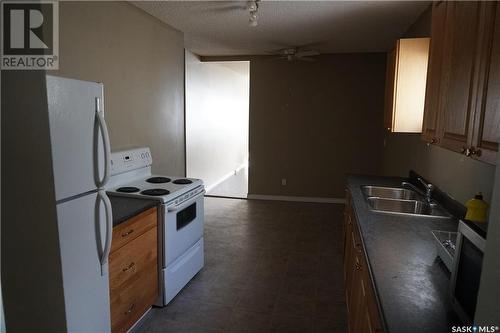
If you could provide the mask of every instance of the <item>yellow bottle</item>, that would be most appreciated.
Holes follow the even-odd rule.
[[[486,217],[487,213],[488,205],[483,199],[482,193],[478,192],[473,199],[467,201],[466,206],[467,210],[465,218],[467,220],[475,222],[486,222]]]

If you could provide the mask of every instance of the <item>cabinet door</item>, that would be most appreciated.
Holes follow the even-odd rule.
[[[393,127],[393,116],[394,104],[396,73],[397,53],[397,49],[393,48],[387,55],[386,70],[385,102],[384,125],[387,130],[391,131]]]
[[[348,323],[350,332],[360,332],[360,326],[361,320],[363,316],[364,302],[364,291],[360,288],[362,275],[360,273],[361,265],[359,256],[355,255],[353,262],[354,266],[353,267],[354,274],[351,283],[351,301],[350,306],[348,314]]]
[[[478,71],[478,104],[476,110],[473,143],[476,152],[473,157],[492,164],[496,164],[496,158],[500,136],[500,6],[495,2],[482,3],[481,14],[481,23],[479,33],[481,44],[480,53],[481,55],[476,64]]]
[[[422,139],[428,142],[434,143],[438,143],[438,125],[440,109],[440,94],[444,45],[446,10],[446,3],[445,1],[433,4],[432,13],[432,25],[431,32],[430,51],[428,69],[426,88],[426,92],[422,133]]]
[[[440,145],[449,149],[460,152],[471,144],[474,110],[473,87],[474,67],[477,51],[478,33],[477,35],[480,2],[447,2],[446,17],[445,48],[443,61],[443,74],[444,86],[441,91],[442,120]]]

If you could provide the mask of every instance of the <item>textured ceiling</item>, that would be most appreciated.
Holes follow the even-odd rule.
[[[135,1],[135,5],[177,29],[185,33],[185,47],[196,54],[207,56],[214,55],[243,55],[266,54],[285,47],[313,44],[311,47],[323,53],[367,52],[387,51],[396,39],[402,35],[407,29],[429,5],[429,1],[270,1],[262,0],[259,7],[257,28],[248,26],[249,11],[245,9],[247,1]]]

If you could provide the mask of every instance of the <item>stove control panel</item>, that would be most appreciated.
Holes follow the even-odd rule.
[[[175,206],[181,204],[190,199],[198,194],[206,192],[205,191],[204,186],[200,186],[192,190],[177,197],[173,200],[168,203],[167,204],[168,207]]]
[[[119,174],[133,170],[151,166],[152,162],[152,158],[151,153],[149,148],[145,147],[145,148],[113,152],[111,155],[111,175],[115,175]]]

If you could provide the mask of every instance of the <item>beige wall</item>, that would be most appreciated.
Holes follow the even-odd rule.
[[[474,196],[475,192],[482,191],[486,200],[491,201],[492,186],[494,177],[495,167],[488,164],[476,161],[454,152],[435,146],[427,146],[420,138],[420,134],[395,134],[387,133],[385,137],[385,144],[383,164],[383,174],[390,175],[407,176],[409,169],[413,169],[461,202],[465,202]],[[409,29],[405,35],[407,37],[430,37],[431,11],[427,9]]]
[[[408,169],[413,169],[427,179],[431,181],[441,189],[448,193],[457,200],[464,203],[473,196],[477,192],[483,192],[486,201],[491,202],[491,198],[495,167],[485,163],[477,161],[460,154],[435,146],[427,146],[420,138],[420,134],[387,134],[386,139],[386,146],[384,152],[384,166],[383,171],[384,175],[408,176]]]
[[[193,54],[186,51],[186,135],[187,177],[202,178],[208,191],[237,170],[248,162],[248,123],[249,101],[249,61],[221,62],[202,62]]]
[[[60,2],[60,70],[55,74],[79,79],[104,82],[105,91],[105,111],[113,150],[142,146],[151,146],[154,161],[153,172],[175,175],[185,175],[184,130],[184,61],[183,34],[177,31],[130,4],[126,2]]]
[[[249,194],[344,198],[345,173],[378,174],[380,167],[383,144],[383,113],[385,70],[385,54],[366,54],[353,54],[323,55],[314,62],[288,61],[259,57],[251,57],[250,82],[250,147]],[[281,186],[281,178],[287,178],[287,186]]]

